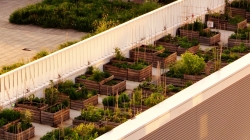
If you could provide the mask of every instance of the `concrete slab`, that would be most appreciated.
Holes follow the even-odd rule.
[[[31,25],[15,25],[8,22],[8,19],[11,13],[17,9],[24,7],[28,5],[37,3],[43,0],[22,0],[22,3],[18,0],[1,0],[0,3],[1,6],[0,11],[0,32],[1,30],[0,37],[0,56],[4,56],[5,59],[0,58],[0,66],[11,64],[23,59],[28,62],[32,56],[33,56],[42,49],[46,48],[52,51],[57,49],[57,46],[68,41],[80,40],[86,33],[73,30],[48,29],[42,28]],[[32,50],[28,53],[22,50],[24,48],[29,48]]]

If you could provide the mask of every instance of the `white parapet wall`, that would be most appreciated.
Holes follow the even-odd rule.
[[[128,57],[128,53],[131,48],[137,45],[151,43],[155,40],[169,33],[175,35],[176,29],[186,22],[194,20],[197,16],[204,16],[207,12],[208,8],[215,11],[222,10],[224,5],[224,0],[179,0],[170,4],[138,17],[111,29],[63,49],[53,53],[43,58],[37,60],[4,74],[0,75],[0,106],[5,106],[16,101],[16,99],[34,93],[39,96],[43,96],[43,89],[49,86],[51,80],[55,82],[60,79],[73,79],[78,75],[84,73],[89,64],[97,66],[101,69],[103,64],[109,61],[109,59],[113,56],[115,47],[119,47]]]

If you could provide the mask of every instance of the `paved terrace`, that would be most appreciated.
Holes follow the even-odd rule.
[[[73,30],[49,29],[41,28],[36,26],[30,25],[17,25],[9,23],[8,20],[9,17],[12,12],[19,8],[25,7],[25,6],[36,3],[41,2],[41,0],[0,0],[0,57],[0,66],[11,64],[22,60],[27,61],[38,52],[42,49],[47,49],[51,51],[55,50],[59,44],[65,43],[66,41],[81,40],[79,39],[87,33],[82,32],[78,32]],[[31,51],[27,51],[21,50],[28,47]]]

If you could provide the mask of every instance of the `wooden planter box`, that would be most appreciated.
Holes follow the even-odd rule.
[[[194,31],[190,30],[180,29],[180,36],[185,36],[189,39],[197,39],[195,40],[199,41],[199,31]]]
[[[142,112],[150,108],[151,107],[149,107],[142,105],[133,105],[129,108],[123,108],[119,108],[121,112],[122,111],[127,112],[129,110],[127,109],[131,109],[133,114],[137,114],[138,112]],[[108,109],[112,111],[116,110],[115,109],[115,107],[111,106],[104,106],[104,109]]]
[[[100,91],[100,85],[101,85],[110,80],[114,78],[114,75],[113,75],[109,77],[102,80],[103,81],[98,82],[90,80],[84,79],[82,79],[78,77],[76,79],[76,83],[80,83],[84,85],[87,89],[92,90],[98,91],[96,92],[99,93]]]
[[[153,64],[154,57],[155,55],[163,52],[165,50],[159,50],[159,51],[148,49],[147,48],[145,52],[142,52],[137,49],[139,48],[134,48],[136,49],[133,49],[129,51],[130,57],[130,58],[135,60],[140,59],[145,61],[151,64],[152,62]],[[146,48],[144,47],[142,46],[142,48]]]
[[[124,80],[139,81],[139,82],[144,80],[145,77],[145,79],[147,78],[151,78],[152,76],[152,65],[147,66],[147,67],[141,70],[125,69],[119,68],[111,65],[113,64],[109,63],[104,65],[103,64],[104,71],[108,71],[110,74],[114,75],[115,78]]]
[[[123,91],[126,90],[126,82],[125,80],[113,79],[114,80],[118,82],[116,85],[113,85],[109,86],[111,85],[106,85],[104,84],[100,86],[100,94],[105,95],[115,95],[115,94]]]
[[[47,103],[45,106],[39,108],[34,106],[32,106],[25,104],[16,104],[17,107],[21,109],[27,109],[31,112],[32,116],[32,122],[39,123],[41,123],[41,111],[46,109],[48,107]]]
[[[250,41],[248,40],[232,39],[228,39],[228,47],[231,47],[238,46],[242,43],[246,44],[244,45],[250,48]]]
[[[70,98],[69,95],[63,94],[65,93],[60,93],[58,96],[58,100],[57,101],[61,103],[62,102],[65,100],[68,100],[66,101],[70,102]]]
[[[128,70],[126,69],[116,67],[111,64],[113,63],[108,63],[103,65],[103,70],[108,72],[112,75],[114,75],[114,77],[118,79],[127,80],[128,74]]]
[[[196,82],[204,78],[205,77],[207,76],[205,75],[188,75],[184,74],[184,80],[188,82],[189,81]]]
[[[198,46],[194,46],[189,48],[184,48],[178,47],[177,51],[177,55],[180,55],[186,52],[187,51],[188,51],[193,54],[196,54],[199,50],[199,45],[196,45]]]
[[[227,30],[232,31],[236,31],[238,29],[242,29],[247,27],[247,20],[246,19],[244,20],[239,23],[236,24],[238,25],[234,25],[229,23],[227,25]]]
[[[250,12],[246,12],[246,16],[247,22],[250,22]]]
[[[160,66],[161,68],[165,68],[170,65],[170,64],[175,62],[177,59],[177,53],[175,52],[173,53],[167,57],[163,58],[165,57],[160,57],[156,55],[153,62],[153,67],[157,67],[158,62],[159,60]]]
[[[5,131],[4,134],[4,139],[7,140],[27,140],[34,137],[35,135],[35,127],[33,126],[29,128],[28,129],[21,132],[17,134],[12,133]]]
[[[131,64],[135,63],[135,60],[130,58],[125,58],[127,59],[123,61],[117,60],[114,58],[110,59],[110,62],[113,63],[126,63]]]
[[[178,46],[177,44],[167,43],[169,42],[165,42],[163,41],[165,40],[161,39],[155,42],[157,46],[160,45],[164,46],[163,47],[171,52],[177,52]]]
[[[161,82],[166,84],[167,85],[171,84],[177,86],[184,86],[185,83],[183,79],[177,78],[167,77],[163,75],[161,77]]]
[[[243,17],[244,19],[246,16],[246,10],[245,9],[230,7],[227,8],[230,10],[233,17],[237,15],[239,15]]]
[[[76,110],[80,110],[84,108],[89,104],[95,105],[94,106],[98,104],[98,95],[94,95],[96,96],[93,96],[85,100],[70,100],[70,108]]]
[[[107,121],[102,121],[102,126],[108,126],[114,128],[120,125],[121,124],[123,123],[119,123]]]
[[[217,19],[219,18],[208,17],[208,21],[213,21],[214,23],[214,27],[213,28],[224,30],[228,29],[227,28],[227,22],[228,24],[227,20]]]
[[[147,78],[151,79],[152,77],[152,65],[150,65],[146,67],[145,68],[140,70],[128,69],[128,76],[127,80],[140,82],[147,79]]]
[[[200,36],[199,40],[200,44],[205,45],[210,45],[208,46],[215,44],[220,41],[221,33],[219,33],[217,34],[212,37],[208,38],[209,37],[204,37]]]
[[[45,124],[55,127],[59,124],[61,124],[61,121],[65,121],[69,119],[70,117],[70,109],[68,108],[64,109],[63,109],[57,112],[53,113],[42,111],[41,112],[41,123],[44,124]]]
[[[16,120],[5,125],[1,127],[0,128],[0,139],[4,139],[5,135],[5,133],[9,127],[10,126],[20,121],[20,119],[19,119],[17,120]]]
[[[101,121],[99,122],[92,122],[83,120],[79,120],[75,118],[74,117],[73,124],[75,126],[82,124],[80,123],[87,124],[93,123],[95,126],[96,127],[98,128],[102,123]]]

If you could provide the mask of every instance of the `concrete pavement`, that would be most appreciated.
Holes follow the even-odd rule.
[[[49,29],[42,28],[37,26],[29,25],[17,25],[9,23],[8,19],[11,13],[17,9],[24,7],[28,5],[40,2],[42,0],[0,0],[0,66],[11,64],[19,61],[23,60],[27,62],[33,56],[42,49],[47,49],[51,51],[55,50],[59,44],[65,43],[66,41],[80,40],[80,38],[86,34],[86,33],[73,30]],[[21,50],[25,48],[32,50],[28,51]]]

